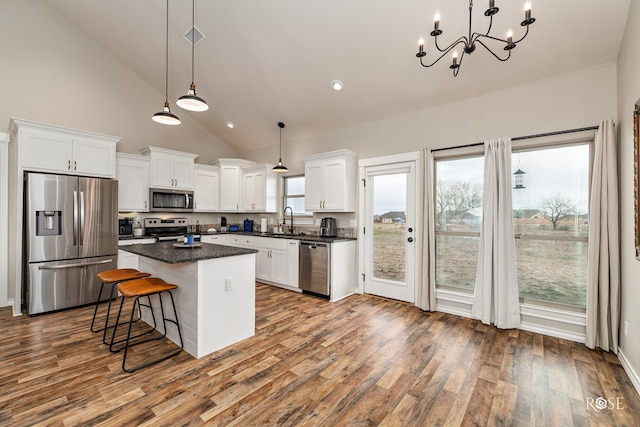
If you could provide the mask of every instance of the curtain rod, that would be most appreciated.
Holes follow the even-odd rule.
[[[563,134],[570,133],[592,130],[597,130],[600,126],[592,126],[588,127],[578,128],[574,129],[557,131],[545,133],[522,136],[511,138],[512,141],[522,140]],[[475,143],[451,147],[439,148],[431,150],[431,152],[436,152],[440,151],[471,147],[484,145],[484,142]]]

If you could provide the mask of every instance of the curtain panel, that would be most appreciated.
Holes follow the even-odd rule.
[[[416,273],[419,280],[417,284],[416,306],[425,311],[432,311],[436,309],[435,272],[435,209],[434,192],[435,182],[434,167],[435,163],[431,149],[423,149],[420,153],[423,173],[422,186],[422,214],[419,219],[422,232],[421,244],[418,248],[419,252],[417,258],[420,261],[416,267]]]
[[[586,324],[586,346],[593,349],[597,346],[606,351],[618,352],[618,335],[620,319],[620,267],[617,158],[617,146],[615,126],[612,120],[601,121],[595,137],[593,172],[591,184],[588,259]]]
[[[518,285],[516,269],[511,187],[511,138],[502,138],[485,142],[484,167],[483,213],[475,291],[471,316],[487,324],[493,324],[497,327],[506,329],[520,327],[520,309]]]

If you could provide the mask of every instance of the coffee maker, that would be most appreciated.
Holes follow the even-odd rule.
[[[321,219],[320,233],[321,237],[337,237],[337,229],[336,222],[335,218],[330,217],[326,217]]]

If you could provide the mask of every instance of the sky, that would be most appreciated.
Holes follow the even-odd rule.
[[[560,195],[570,200],[577,208],[579,214],[588,212],[589,188],[589,146],[585,144],[512,153],[512,173],[519,169],[524,171],[524,189],[513,189],[512,194],[513,209],[531,209],[536,207],[544,197]],[[406,207],[406,174],[401,174],[375,176],[374,182],[374,214],[383,214],[390,211],[404,211]],[[469,158],[438,161],[436,166],[439,179],[475,182],[482,186],[483,178],[484,158],[480,156]],[[480,215],[482,209],[478,209],[474,214]]]

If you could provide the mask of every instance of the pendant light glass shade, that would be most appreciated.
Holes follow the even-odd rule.
[[[166,35],[165,58],[165,103],[162,111],[155,113],[152,117],[153,120],[158,123],[168,125],[179,125],[181,122],[177,115],[173,114],[170,109],[168,101],[168,41],[169,37],[168,33],[169,29],[169,0],[166,0]]]
[[[285,126],[285,124],[281,122],[277,122],[280,129],[280,144],[279,159],[277,165],[273,167],[272,171],[279,173],[283,173],[288,172],[288,168],[282,164],[282,154],[281,156],[282,148],[282,130]]]
[[[176,103],[180,108],[191,111],[198,112],[207,111],[209,107],[205,100],[197,95],[196,88],[194,81],[194,59],[195,37],[195,0],[192,0],[192,19],[191,40],[192,50],[191,55],[192,59],[191,63],[192,81],[189,89],[186,95],[179,97]]]

